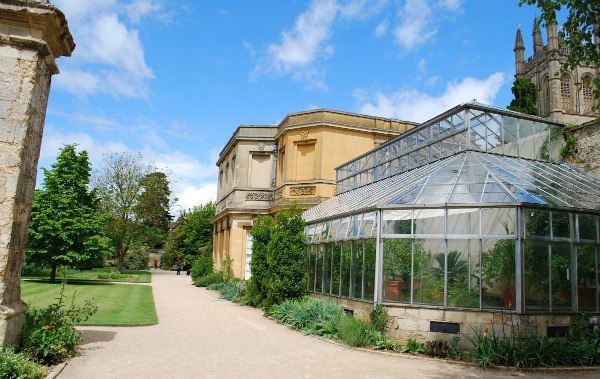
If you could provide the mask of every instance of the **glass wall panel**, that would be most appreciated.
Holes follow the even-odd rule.
[[[376,261],[376,239],[368,239],[363,241],[365,242],[364,249],[365,247],[364,256],[364,270],[363,274],[364,280],[364,293],[363,300],[373,300],[374,298],[375,281],[376,267],[375,263]]]
[[[360,228],[358,236],[361,237],[369,237],[373,236],[375,230],[374,225],[375,227],[375,214],[373,211],[372,213],[368,213],[364,214],[361,221]]]
[[[363,267],[364,259],[364,240],[355,240],[351,242],[352,246],[352,261],[353,263],[351,271],[352,298],[359,300],[363,298],[363,279],[364,265]]]
[[[355,238],[357,237],[359,232],[362,215],[363,214],[358,214],[360,215],[354,215],[350,217],[347,236],[346,238],[348,239]]]
[[[444,304],[444,283],[443,268],[434,257],[438,254],[445,255],[445,240],[434,240],[414,239],[413,245],[414,251],[414,280],[413,303],[416,303],[440,306]]]
[[[414,231],[415,235],[435,235],[444,236],[445,230],[445,209],[414,209]]]
[[[535,144],[535,140],[534,133],[535,135],[534,123],[533,121],[521,119],[519,122],[519,152],[521,158],[530,159],[536,159],[538,155],[537,150]]]
[[[315,278],[315,293],[322,293],[323,287],[323,260],[325,247],[324,243],[317,246],[317,252],[315,264],[316,269]]]
[[[338,229],[337,235],[337,239],[340,240],[345,238],[350,224],[350,217],[346,217],[340,220],[340,225]]]
[[[339,221],[338,219],[332,221],[330,226],[328,236],[328,240],[331,241],[335,240],[337,236]]]
[[[447,236],[449,237],[453,235],[460,236],[479,237],[479,208],[467,208],[465,209],[448,209]]]
[[[341,262],[341,249],[342,243],[337,243],[332,245],[332,250],[331,257],[332,255],[331,264],[331,294],[335,296],[339,296],[340,292],[341,268],[340,266]]]
[[[551,245],[551,277],[552,299],[552,311],[571,311],[572,307],[571,274],[571,270],[572,266],[571,261],[571,249],[569,243],[563,243],[553,242]]]
[[[310,291],[314,291],[315,289],[315,279],[316,267],[317,245],[312,244],[314,245],[310,245],[309,250],[309,260],[308,258],[309,263],[308,278],[308,290]]]
[[[344,241],[341,245],[341,263],[340,294],[342,297],[349,298],[350,294],[350,285],[351,263],[351,241]]]
[[[330,294],[331,286],[331,259],[332,249],[334,244],[329,243],[324,245],[323,268],[323,294]]]
[[[589,244],[577,245],[578,267],[578,311],[591,311],[596,312],[598,303],[598,271],[597,273],[598,262],[597,245]]]
[[[516,214],[516,208],[481,208],[481,233],[483,237],[504,237],[508,235],[514,236],[516,232],[517,219]]]
[[[410,301],[410,285],[412,258],[412,239],[409,238],[405,239],[383,239],[383,299],[387,301],[402,301],[406,302]]]
[[[483,284],[482,295],[483,293],[482,304],[483,308],[515,308],[515,251],[516,241],[512,239],[482,239],[481,267]]]
[[[598,239],[598,226],[596,225],[597,217],[581,214],[577,215],[578,231],[579,232],[578,237],[578,241],[592,241],[596,242]]]
[[[480,303],[480,285],[479,280],[480,276],[480,241],[477,239],[465,239],[459,240],[449,239],[447,242],[447,255],[446,260],[448,307],[469,308],[479,309]],[[443,264],[443,256],[434,256],[440,266]]]
[[[549,295],[549,280],[550,276],[549,265],[549,241],[524,240],[524,284],[525,310],[530,312],[541,311],[549,311],[550,298]]]
[[[527,237],[550,239],[550,211],[539,209],[527,209],[527,207],[524,211],[525,217],[525,229]]]
[[[552,212],[552,234],[553,238],[570,238],[571,235],[570,230],[570,218],[569,213],[565,212]]]
[[[383,234],[392,234],[411,235],[412,215],[412,210],[384,210],[383,213]]]

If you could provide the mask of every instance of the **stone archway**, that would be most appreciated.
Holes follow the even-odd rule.
[[[17,344],[27,307],[20,298],[20,275],[27,238],[28,225],[35,186],[38,161],[52,75],[57,74],[58,70],[55,60],[61,56],[70,56],[75,46],[63,13],[46,0],[3,0],[0,4],[0,346]]]

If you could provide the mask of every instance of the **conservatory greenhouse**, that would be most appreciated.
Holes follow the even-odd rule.
[[[561,161],[563,124],[476,103],[468,103],[456,107],[422,124],[418,127],[337,168],[337,196],[305,212],[308,262],[308,291],[332,299],[355,312],[368,311],[376,304],[383,304],[394,317],[398,333],[409,332],[408,336],[428,338],[435,332],[457,333],[493,322],[498,315],[508,316],[549,335],[568,326],[570,316],[581,311],[598,313],[598,264],[600,200],[600,181]]]

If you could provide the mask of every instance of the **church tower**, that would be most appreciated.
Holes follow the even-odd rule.
[[[517,30],[514,49],[516,69],[515,78],[523,77],[530,78],[538,90],[538,108],[541,116],[551,120],[569,123],[582,123],[599,117],[600,113],[592,111],[594,100],[592,90],[583,84],[598,77],[600,73],[598,65],[586,66],[580,66],[573,70],[561,72],[561,65],[565,63],[570,52],[568,48],[563,45],[563,34],[558,32],[558,26],[556,21],[547,24],[546,31],[547,45],[544,45],[540,24],[540,20],[536,18],[533,23],[532,39],[533,45],[533,55],[525,60],[525,48],[520,28]],[[600,39],[596,34],[593,42],[600,47]]]

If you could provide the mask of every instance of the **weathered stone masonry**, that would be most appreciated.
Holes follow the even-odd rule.
[[[44,122],[52,75],[58,73],[55,59],[61,56],[69,56],[75,46],[63,13],[46,0],[4,0],[0,5],[0,346],[16,344],[27,307],[20,298],[20,275],[27,238],[27,231],[33,197]]]

